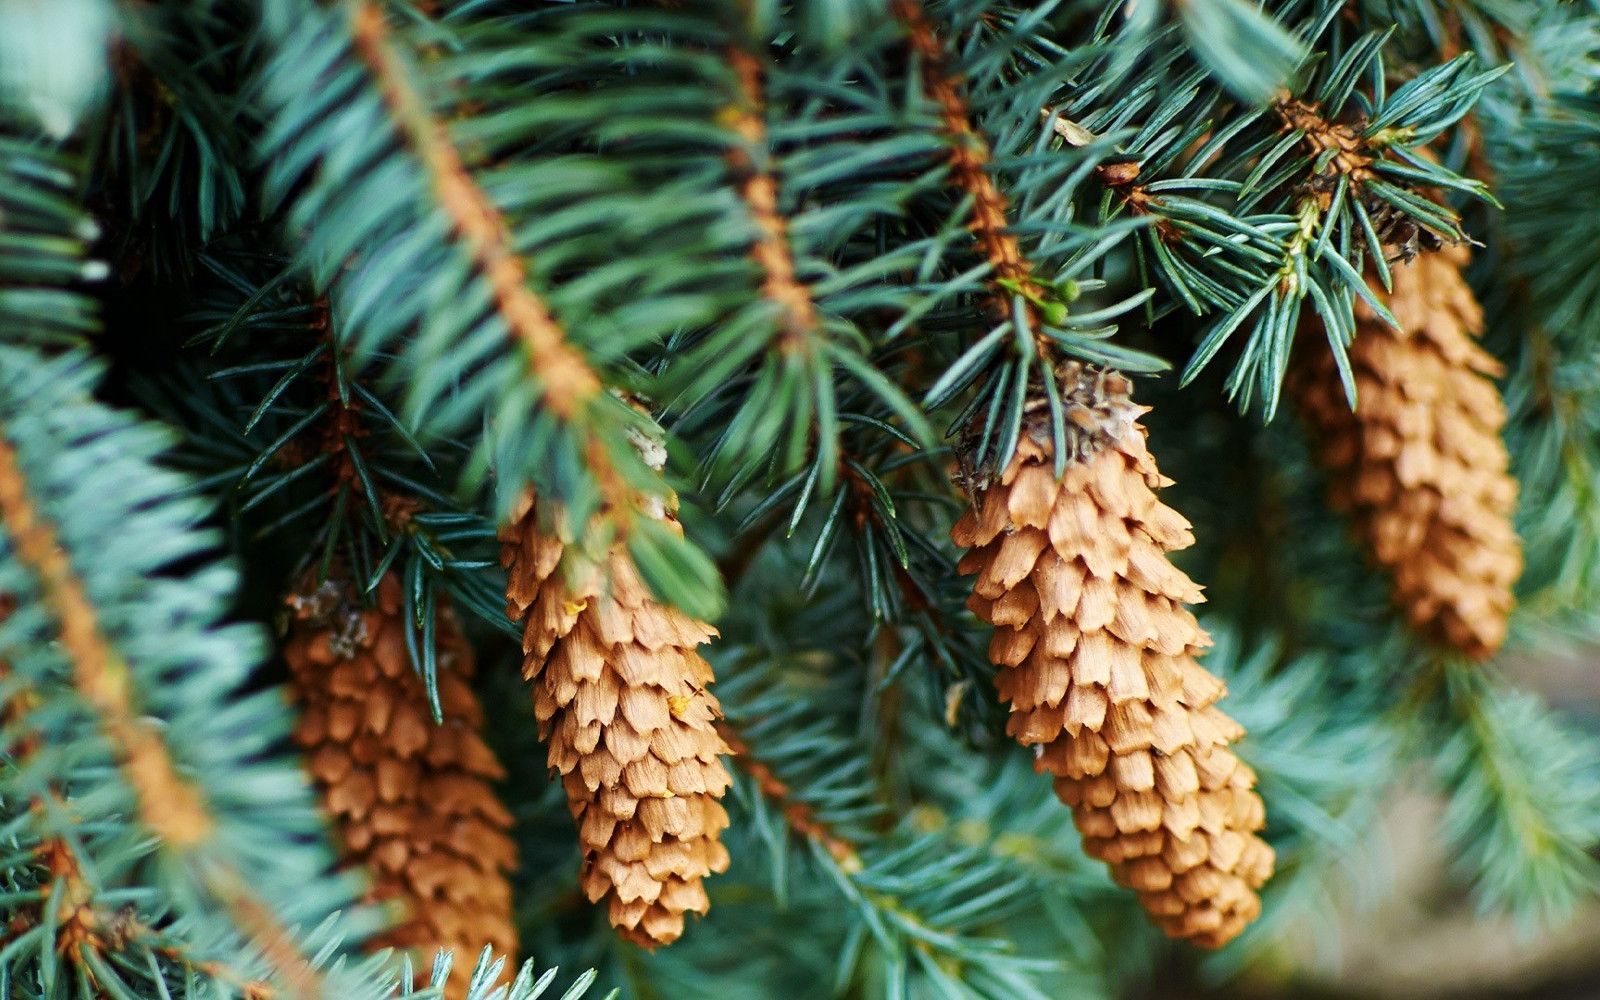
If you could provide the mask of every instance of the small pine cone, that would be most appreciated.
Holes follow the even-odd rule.
[[[714,676],[696,648],[717,633],[713,628],[653,599],[620,544],[578,584],[561,567],[563,543],[541,531],[531,500],[516,513],[504,535],[503,561],[509,569],[508,613],[524,625],[525,676],[534,684],[534,704],[552,771],[560,773],[584,853],[580,884],[591,902],[607,901],[609,920],[622,937],[648,950],[674,941],[683,933],[685,911],[705,914],[710,907],[702,879],[727,868],[730,857],[718,838],[729,818],[719,801],[731,782],[720,756],[729,751],[714,727],[721,708],[708,688]],[[656,511],[675,527],[672,514]]]
[[[975,484],[975,505],[952,530],[955,543],[968,549],[959,571],[977,575],[969,608],[996,628],[990,648],[1000,696],[1012,709],[1007,729],[1020,743],[1035,746],[1037,768],[1053,774],[1058,796],[1070,806],[1088,853],[1108,863],[1116,881],[1135,890],[1151,918],[1170,936],[1217,948],[1238,934],[1261,910],[1256,891],[1273,871],[1274,851],[1254,833],[1265,825],[1253,771],[1228,748],[1244,730],[1215,706],[1225,685],[1195,661],[1210,639],[1184,605],[1202,600],[1199,588],[1167,560],[1166,553],[1192,544],[1190,525],[1157,499],[1154,489],[1167,484],[1149,454],[1126,377],[1067,361],[1059,370],[1071,452],[1062,480],[1055,477],[1049,422],[1031,420],[1010,463],[998,477]]]
[[[474,670],[473,652],[452,615],[441,614],[438,631],[438,690],[445,721],[433,723],[425,686],[407,654],[400,582],[391,574],[381,581],[376,607],[362,609],[348,590],[332,582],[290,600],[296,612],[283,650],[301,715],[294,732],[326,809],[333,816],[342,857],[372,874],[368,901],[400,904],[400,921],[370,942],[371,948],[393,947],[412,950],[428,965],[436,948],[453,948],[455,964],[447,995],[463,997],[470,971],[486,943],[509,959],[517,948],[508,871],[516,865],[516,848],[508,833],[513,819],[491,786],[505,775],[501,765],[479,735],[483,709],[468,682]]]
[[[1491,656],[1503,643],[1523,555],[1512,522],[1517,490],[1501,436],[1507,410],[1492,380],[1502,369],[1473,339],[1482,329],[1482,312],[1461,272],[1469,257],[1465,247],[1451,247],[1394,267],[1392,293],[1373,283],[1374,293],[1385,300],[1401,327],[1394,330],[1358,299],[1356,335],[1348,350],[1357,392],[1357,408],[1351,411],[1330,352],[1316,350],[1294,380],[1300,407],[1317,441],[1320,461],[1328,471],[1331,505],[1352,517],[1356,531],[1375,561],[1393,573],[1395,599],[1416,631],[1477,660]]]

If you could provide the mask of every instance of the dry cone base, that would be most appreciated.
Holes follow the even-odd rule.
[[[1498,364],[1473,339],[1482,326],[1482,313],[1460,271],[1467,259],[1465,248],[1450,248],[1393,268],[1393,292],[1373,291],[1385,299],[1401,328],[1394,329],[1357,301],[1358,332],[1348,350],[1357,393],[1357,407],[1352,413],[1329,351],[1315,349],[1296,381],[1301,409],[1317,441],[1319,462],[1329,471],[1331,505],[1348,514],[1373,560],[1392,573],[1394,598],[1415,630],[1476,660],[1490,657],[1504,642],[1523,555],[1512,522],[1517,490],[1501,435],[1507,412],[1491,377],[1501,373]]]
[[[1165,555],[1192,542],[1187,521],[1160,503],[1153,490],[1165,483],[1144,446],[1144,433],[1122,377],[1069,364],[1062,371],[1069,416],[1084,433],[1073,436],[1074,455],[1061,481],[1055,479],[1049,430],[1024,434],[1016,457],[954,528],[955,542],[970,549],[959,569],[977,575],[969,607],[996,627],[990,650],[1000,695],[1012,707],[1008,732],[1037,751],[1037,767],[1054,775],[1057,794],[1072,810],[1088,853],[1108,863],[1117,882],[1136,891],[1144,908],[1167,935],[1215,948],[1236,936],[1261,910],[1256,891],[1272,873],[1273,851],[1256,834],[1265,822],[1253,772],[1228,748],[1244,731],[1214,705],[1225,686],[1195,661],[1209,639],[1184,605],[1202,599],[1198,589]]]
[[[562,544],[540,533],[531,508],[507,532],[505,558],[510,571],[510,613],[524,623],[525,674],[533,682],[535,712],[549,747],[548,765],[561,776],[584,852],[580,885],[591,902],[605,903],[611,924],[623,938],[648,949],[670,943],[683,934],[686,913],[706,914],[710,905],[702,880],[727,868],[729,857],[719,838],[729,819],[720,801],[731,781],[720,757],[728,750],[714,727],[721,710],[709,689],[713,673],[696,648],[716,633],[710,627],[652,599],[629,559],[618,549],[587,585],[572,586],[559,568]]]
[[[467,680],[473,672],[473,653],[451,617],[440,621],[438,688],[445,720],[437,726],[431,718],[424,684],[411,664],[405,640],[399,583],[390,575],[379,587],[377,608],[361,609],[340,588],[328,586],[294,601],[298,608],[283,652],[292,672],[292,690],[303,711],[293,737],[303,749],[326,810],[333,816],[343,858],[371,872],[370,901],[390,904],[400,919],[371,943],[371,948],[393,947],[413,951],[426,968],[438,948],[454,949],[454,968],[447,993],[461,997],[482,947],[491,944],[499,955],[512,959],[517,947],[507,872],[516,865],[516,848],[507,834],[513,820],[491,787],[505,773],[480,736],[482,709]]]

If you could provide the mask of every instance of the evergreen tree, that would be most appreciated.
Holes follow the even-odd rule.
[[[535,997],[615,988],[621,996],[1110,998],[1167,963],[1227,976],[1262,958],[1339,894],[1370,822],[1392,786],[1425,773],[1448,804],[1439,832],[1482,906],[1556,923],[1600,885],[1600,738],[1513,684],[1513,660],[1600,636],[1600,6],[1591,0],[1044,0],[674,0],[55,0],[0,3],[0,997]]]

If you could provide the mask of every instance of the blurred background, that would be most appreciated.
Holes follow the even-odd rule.
[[[1328,901],[1335,918],[1325,925],[1299,927],[1279,954],[1225,985],[1207,989],[1205,968],[1174,968],[1158,974],[1133,995],[1139,1000],[1463,1000],[1600,1000],[1600,901],[1581,903],[1570,922],[1554,929],[1520,925],[1507,915],[1484,915],[1450,874],[1451,856],[1438,834],[1443,803],[1422,773],[1400,783],[1383,808],[1381,822],[1370,832],[1347,882],[1351,898]],[[1528,655],[1506,663],[1507,672],[1590,730],[1600,727],[1600,647],[1564,655]]]

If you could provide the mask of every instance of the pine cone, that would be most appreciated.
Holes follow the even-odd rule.
[[[453,948],[455,964],[448,995],[464,996],[469,973],[485,943],[509,959],[517,947],[507,872],[516,865],[516,849],[508,834],[513,819],[491,787],[505,772],[478,734],[483,721],[480,703],[468,683],[474,669],[473,651],[451,615],[442,613],[437,631],[439,661],[438,688],[444,723],[432,722],[424,683],[413,667],[406,646],[400,584],[392,574],[381,581],[376,608],[362,609],[348,588],[331,583],[290,600],[296,612],[284,648],[293,694],[303,710],[293,736],[303,750],[325,808],[333,816],[342,857],[371,871],[370,901],[400,904],[401,920],[370,943],[372,948],[414,949],[428,966],[437,947]]]
[[[717,633],[713,628],[653,599],[620,544],[577,585],[561,567],[563,544],[540,530],[532,502],[525,502],[505,533],[503,561],[509,568],[508,613],[524,625],[525,676],[534,683],[534,703],[552,770],[560,774],[584,851],[581,884],[591,902],[607,901],[609,920],[623,938],[648,949],[675,941],[684,931],[684,912],[706,913],[710,907],[702,879],[727,868],[729,857],[718,836],[729,820],[719,801],[731,782],[720,756],[729,751],[714,727],[721,708],[708,689],[713,671],[695,648]],[[670,511],[656,511],[676,527]]]
[[[1507,411],[1491,378],[1501,374],[1500,365],[1473,340],[1482,328],[1482,312],[1461,272],[1469,257],[1465,247],[1451,247],[1393,268],[1393,291],[1387,294],[1374,282],[1374,294],[1385,299],[1401,328],[1393,329],[1357,300],[1357,333],[1348,350],[1357,390],[1357,408],[1351,412],[1329,351],[1316,350],[1295,381],[1300,407],[1317,440],[1319,459],[1329,472],[1331,505],[1350,515],[1373,559],[1394,574],[1394,598],[1416,630],[1475,659],[1489,658],[1503,643],[1513,602],[1512,589],[1522,569],[1521,546],[1512,524],[1517,489],[1501,434]]]
[[[952,530],[955,543],[970,549],[958,568],[978,575],[968,607],[996,627],[990,648],[1000,696],[1011,705],[1008,733],[1037,751],[1036,767],[1054,775],[1057,795],[1071,807],[1088,853],[1108,863],[1117,882],[1136,891],[1144,908],[1167,935],[1218,948],[1259,914],[1257,890],[1272,873],[1274,851],[1255,834],[1265,823],[1253,772],[1228,747],[1244,730],[1214,706],[1225,686],[1194,659],[1211,641],[1184,605],[1202,600],[1200,591],[1164,554],[1193,544],[1187,521],[1157,500],[1154,489],[1167,484],[1149,454],[1127,378],[1068,361],[1059,368],[1070,454],[1062,480],[1055,479],[1050,425],[1041,413],[1024,431],[1015,457],[998,477],[975,484],[975,505]]]

